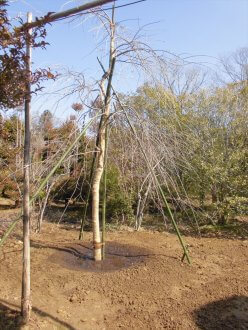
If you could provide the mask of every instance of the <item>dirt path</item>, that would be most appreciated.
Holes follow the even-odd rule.
[[[33,308],[31,329],[187,329],[248,329],[248,241],[211,238],[187,238],[193,263],[192,266],[180,262],[182,252],[175,236],[167,233],[149,232],[117,232],[108,234],[107,261],[96,266],[90,258],[91,253],[89,241],[92,235],[87,234],[84,243],[77,243],[77,232],[73,229],[59,228],[51,224],[45,224],[42,235],[34,234],[32,238],[32,292]],[[21,277],[21,255],[22,243],[16,239],[10,239],[0,254],[0,300],[0,329],[15,329],[17,310],[20,305]]]

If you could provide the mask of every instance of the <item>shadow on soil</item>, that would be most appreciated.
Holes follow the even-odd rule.
[[[17,330],[22,329],[21,318],[20,312],[18,306],[7,302],[8,301],[0,300],[0,329],[3,330]],[[59,320],[58,318],[51,315],[35,307],[32,307],[32,311],[33,313],[42,317],[50,319],[54,325],[60,329],[62,328],[72,330],[76,330],[76,329],[66,322]]]
[[[234,330],[243,330],[248,329],[248,296],[232,296],[232,297],[207,304],[202,307],[194,312],[194,315],[196,322],[200,329],[209,330],[222,330],[227,329]]]

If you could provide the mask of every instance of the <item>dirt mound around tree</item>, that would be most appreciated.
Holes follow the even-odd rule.
[[[63,247],[54,247],[57,251],[49,257],[49,261],[57,264],[65,268],[73,270],[83,270],[93,272],[103,272],[116,271],[125,268],[131,267],[137,264],[144,263],[146,259],[153,253],[147,249],[136,246],[125,244],[121,244],[117,242],[107,242],[105,252],[105,259],[101,261],[97,262],[94,261],[92,256],[93,252],[92,245],[88,243],[89,244],[75,244],[67,245]]]

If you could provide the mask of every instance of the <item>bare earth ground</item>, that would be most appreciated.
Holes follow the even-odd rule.
[[[147,231],[138,232],[126,231],[108,233],[107,260],[96,264],[90,258],[92,253],[90,241],[92,236],[88,232],[83,242],[77,241],[78,233],[74,228],[45,223],[42,234],[33,234],[31,251],[32,263],[32,299],[33,309],[30,329],[179,329],[248,329],[248,241],[214,238],[197,238],[187,237],[186,240],[190,247],[192,266],[180,262],[182,253],[176,236],[172,234]],[[15,236],[8,240],[0,254],[0,329],[21,329],[18,325],[18,312],[20,304],[22,243],[17,232]]]

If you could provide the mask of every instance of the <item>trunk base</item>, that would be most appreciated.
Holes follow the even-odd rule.
[[[101,261],[102,259],[102,251],[101,247],[97,246],[98,247],[94,246],[94,260],[97,261]]]
[[[26,300],[22,302],[21,312],[22,320],[22,324],[25,325],[29,323],[31,312],[31,300],[29,299]]]

